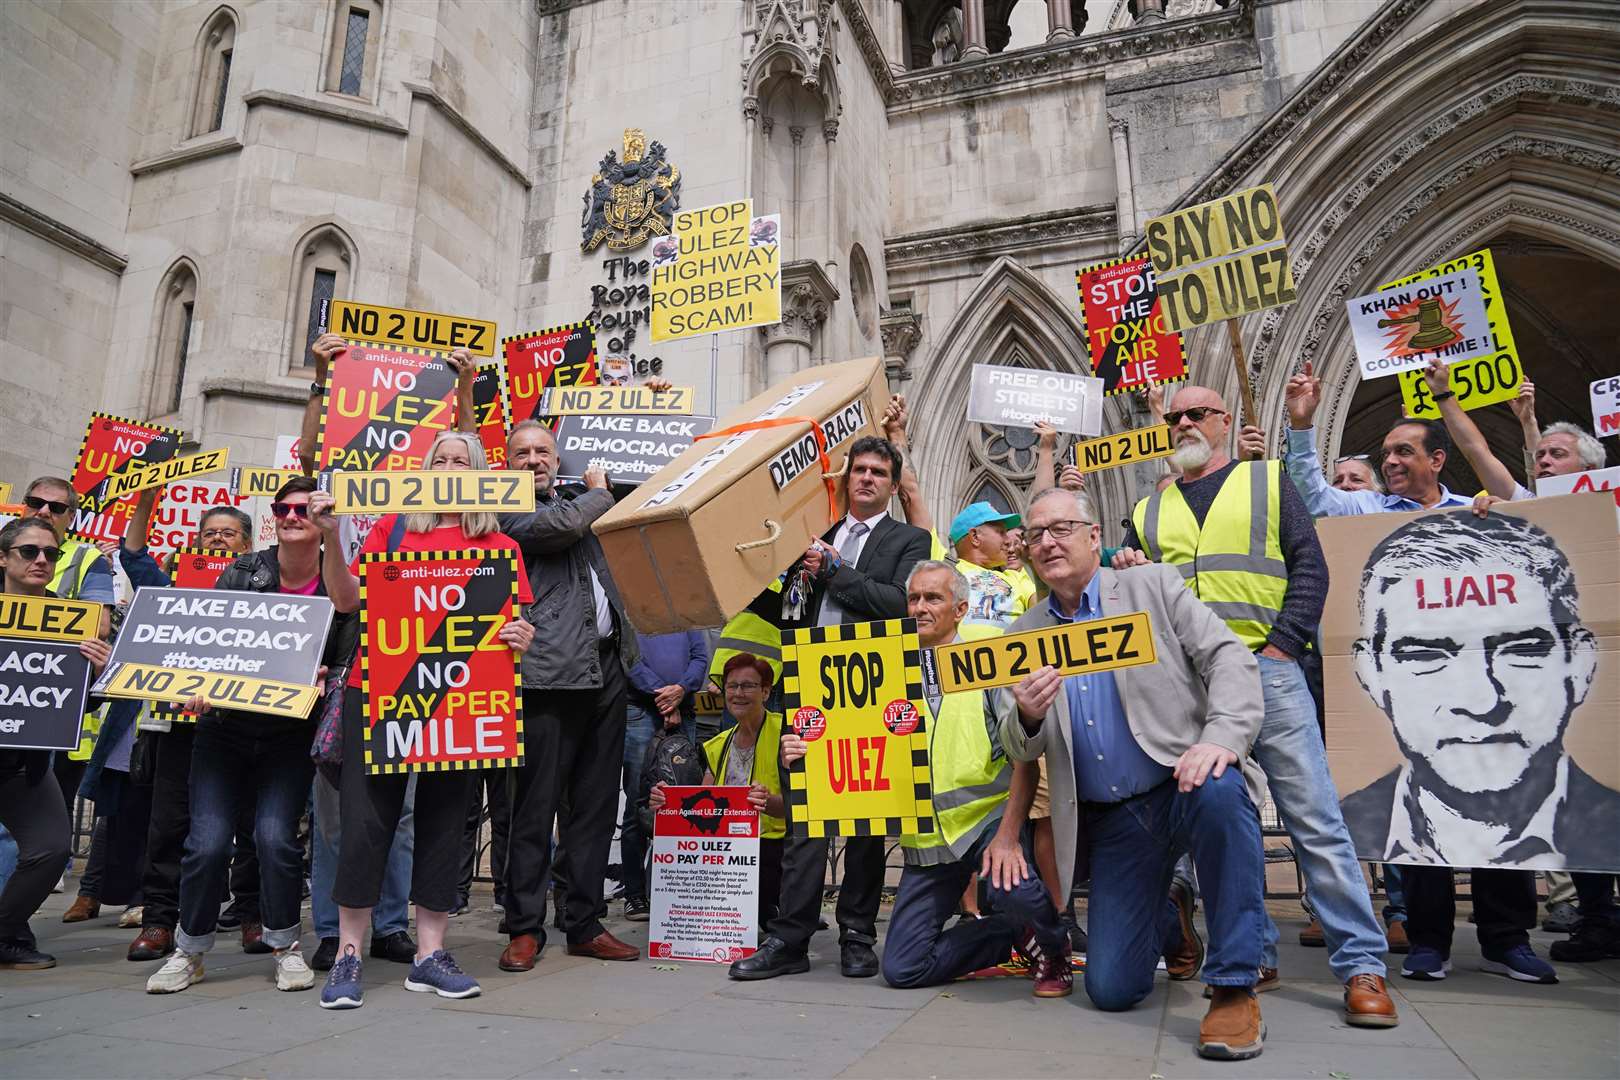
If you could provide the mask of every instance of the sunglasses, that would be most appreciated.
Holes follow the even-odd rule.
[[[10,552],[19,555],[26,563],[32,563],[43,554],[49,563],[54,564],[58,562],[63,553],[61,547],[30,544],[17,544],[10,548]]]
[[[1211,407],[1190,407],[1182,410],[1173,410],[1165,413],[1165,423],[1172,427],[1178,424],[1184,415],[1195,423],[1202,423],[1210,414],[1221,415],[1228,415],[1225,410]]]
[[[48,507],[52,514],[59,515],[67,513],[70,509],[70,504],[63,502],[42,499],[36,496],[29,495],[24,497],[24,505],[36,512],[41,509]]]
[[[291,515],[307,519],[308,515],[308,507],[306,503],[294,504],[283,502],[272,502],[271,507],[272,514],[279,519],[285,518]]]

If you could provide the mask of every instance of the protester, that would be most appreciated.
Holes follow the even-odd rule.
[[[1383,488],[1382,482],[1378,474],[1371,464],[1369,455],[1362,454],[1336,458],[1330,486],[1341,491],[1351,491],[1366,490],[1382,494]]]
[[[338,868],[341,864],[342,832],[341,791],[322,772],[315,775],[312,797],[310,852],[310,892],[311,920],[319,944],[309,964],[316,972],[331,971],[336,962],[341,944],[341,913],[333,894]],[[413,868],[415,777],[410,778],[398,822],[391,837],[379,897],[371,913],[371,958],[413,965],[418,948],[409,933],[408,908]]]
[[[842,484],[847,512],[789,567],[782,591],[766,589],[750,606],[756,615],[785,629],[905,617],[905,582],[913,566],[928,556],[930,537],[924,530],[896,521],[887,512],[904,464],[901,452],[884,438],[863,435],[852,443]],[[755,953],[731,964],[731,978],[753,980],[809,971],[808,941],[819,928],[828,850],[826,837],[790,837],[785,844],[781,907]],[[877,976],[876,925],[886,858],[883,837],[845,837],[842,880],[835,914],[840,930],[840,970],[845,977],[862,978]]]
[[[597,468],[584,473],[585,492],[559,493],[554,485],[559,459],[554,434],[538,421],[521,421],[507,435],[507,467],[532,473],[537,507],[529,514],[501,515],[500,526],[522,549],[534,595],[541,598],[530,614],[537,631],[521,665],[526,745],[524,763],[516,772],[507,858],[506,919],[510,941],[499,961],[502,971],[532,970],[545,944],[546,892],[552,870],[552,832],[562,806],[562,875],[568,883],[567,903],[559,911],[570,954],[617,961],[637,961],[641,951],[610,935],[599,919],[623,765],[628,674],[639,659],[639,646],[591,524],[615,505],[605,474]]]
[[[511,806],[509,791],[511,773],[507,767],[486,767],[478,770],[468,804],[468,812],[462,840],[462,861],[456,903],[450,913],[453,918],[463,914],[471,907],[471,890],[483,850],[488,850],[493,890],[493,909],[504,914],[506,891],[505,861],[508,847]],[[480,845],[482,826],[486,820],[491,828],[487,848]],[[500,933],[506,933],[503,919]]]
[[[1077,853],[1088,852],[1090,867],[1086,992],[1098,1009],[1126,1010],[1148,996],[1160,954],[1175,975],[1190,979],[1201,967],[1213,999],[1199,1031],[1198,1052],[1205,1057],[1243,1060],[1262,1053],[1265,1032],[1255,991],[1264,931],[1264,865],[1258,815],[1241,769],[1261,728],[1264,712],[1255,656],[1222,621],[1183,586],[1180,573],[1156,564],[1119,571],[1100,567],[1100,528],[1087,496],[1057,488],[1038,495],[1023,516],[1032,566],[1051,594],[1013,625],[1014,632],[1136,611],[1148,613],[1160,654],[1156,665],[1065,677],[1045,666],[996,697],[1002,743],[1015,761],[1046,756],[1062,886],[1085,874]],[[1172,902],[1163,895],[1181,851],[1191,851],[1206,903],[1210,940],[1207,962],[1191,921],[1191,886],[1177,880]]]
[[[72,827],[64,798],[50,767],[51,751],[0,749],[0,823],[10,832],[19,850],[15,867],[0,893],[0,970],[37,970],[55,967],[55,958],[39,950],[28,920],[50,894],[68,858]],[[0,555],[3,559],[3,591],[37,597],[55,595],[48,587],[64,550],[51,523],[23,517],[0,528]],[[82,643],[79,650],[89,661],[97,676],[110,658],[110,648],[102,639]]]
[[[1176,567],[1188,587],[1257,656],[1265,716],[1252,750],[1293,845],[1313,912],[1323,928],[1335,979],[1344,987],[1345,1020],[1354,1026],[1389,1027],[1399,1022],[1385,985],[1384,941],[1336,795],[1312,696],[1301,663],[1318,628],[1328,591],[1328,571],[1311,515],[1275,460],[1235,461],[1227,451],[1233,416],[1218,392],[1189,384],[1181,389],[1165,418],[1172,430],[1179,481],[1136,503],[1116,569],[1153,559]],[[1278,986],[1277,927],[1268,914],[1258,990]]]
[[[1007,960],[1015,947],[1032,961],[1035,997],[1062,997],[1072,993],[1069,939],[1046,887],[1029,869],[1019,840],[1023,820],[1034,794],[1032,770],[1015,773],[1001,747],[996,714],[985,692],[974,690],[927,698],[925,703],[935,829],[929,834],[901,837],[905,862],[883,952],[883,978],[898,989],[936,985]],[[916,621],[920,644],[926,649],[963,640],[958,629],[968,613],[971,591],[967,577],[947,562],[932,560],[919,562],[907,577],[908,614]],[[944,927],[964,889],[977,873],[986,880],[993,914]],[[806,745],[795,737],[784,741],[784,759],[802,758]],[[1010,801],[1009,792],[1015,783],[1019,789]]]
[[[344,753],[339,784],[342,828],[339,860],[331,895],[339,907],[339,951],[319,1000],[326,1009],[359,1008],[363,1003],[362,966],[358,952],[379,899],[411,778],[410,774],[371,774],[359,749],[364,745],[364,729],[377,718],[368,716],[360,664],[352,664],[343,704]],[[474,771],[448,770],[416,774],[411,885],[419,941],[404,988],[456,999],[479,995],[480,985],[460,967],[444,946],[449,914],[455,902],[464,824]],[[325,537],[321,579],[338,612],[354,613],[360,605],[359,567],[366,554],[390,552],[517,551],[517,544],[500,531],[494,513],[419,513],[383,516],[373,527],[352,565],[344,561],[331,494],[319,492],[309,500],[309,518]],[[424,458],[429,470],[487,470],[486,454],[476,435],[448,430],[435,437]],[[533,639],[533,626],[520,616],[500,627],[496,637],[521,655]],[[525,607],[534,601],[519,555],[518,602]],[[472,379],[473,366],[464,359],[458,369],[462,382]]]

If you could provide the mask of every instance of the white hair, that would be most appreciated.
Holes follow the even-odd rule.
[[[907,592],[909,593],[913,580],[918,574],[926,572],[943,571],[947,573],[950,580],[953,599],[959,603],[967,603],[970,598],[970,586],[964,575],[951,563],[941,560],[930,559],[917,562],[908,574],[906,581]]]
[[[1061,496],[1071,499],[1078,515],[1086,522],[1096,524],[1097,521],[1092,503],[1088,496],[1083,492],[1072,491],[1066,488],[1054,487],[1039,492],[1030,500],[1025,516],[1038,503],[1049,498]]]
[[[1588,470],[1604,467],[1606,460],[1606,452],[1601,442],[1590,432],[1572,423],[1566,422],[1555,422],[1543,429],[1540,438],[1544,439],[1549,435],[1559,434],[1572,437],[1576,445],[1576,453],[1584,468]]]

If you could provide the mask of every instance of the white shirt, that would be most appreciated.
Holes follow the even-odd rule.
[[[859,558],[876,525],[889,515],[885,509],[867,519],[858,519],[848,514],[835,533],[832,543],[833,549],[843,553],[845,541],[849,540],[852,527],[858,520],[867,526],[867,530],[858,539],[848,555],[841,555],[844,562],[853,566]]]
[[[611,638],[614,630],[611,607],[594,568],[587,565],[593,597],[596,629],[599,639]]]
[[[1569,759],[1567,755],[1560,760],[1553,789],[1522,830],[1512,835],[1505,826],[1465,818],[1425,789],[1418,792],[1418,807],[1423,819],[1422,834],[1413,818],[1407,796],[1411,788],[1411,766],[1404,765],[1396,785],[1385,854],[1387,860],[1465,867],[1517,866],[1522,859],[1506,857],[1511,849],[1528,840],[1540,840],[1552,854],[1558,851],[1554,836],[1557,813],[1568,793]],[[1551,854],[1530,856],[1545,863]]]

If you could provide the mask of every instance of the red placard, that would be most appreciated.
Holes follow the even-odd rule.
[[[192,480],[172,482],[163,488],[160,500],[154,509],[147,537],[147,547],[159,561],[168,553],[184,550],[200,542],[199,531],[203,517],[217,508],[235,508],[252,515],[254,500],[250,497],[231,493],[229,484],[217,481]]]
[[[230,552],[206,551],[198,547],[185,547],[175,550],[175,562],[172,577],[173,586],[179,588],[213,588],[221,575],[239,556]]]
[[[550,420],[538,413],[541,394],[547,387],[596,385],[598,377],[595,350],[594,327],[587,321],[503,339],[506,368],[509,427],[524,419]]]
[[[136,421],[99,412],[91,414],[70,482],[80,497],[80,504],[73,516],[69,531],[75,536],[90,542],[122,540],[138,498],[137,493],[107,502],[98,501],[90,494],[106,477],[123,471],[133,463],[148,464],[169,460],[178,452],[182,435],[179,429]]]
[[[495,635],[517,615],[518,569],[513,551],[369,552],[361,555],[362,683],[368,721],[363,750],[368,773],[390,773],[520,765],[524,756],[518,655]]]
[[[421,469],[428,447],[440,432],[455,429],[454,402],[456,376],[441,353],[354,343],[332,360],[323,396],[316,469],[359,470]]]
[[[1076,273],[1087,349],[1094,375],[1104,380],[1104,393],[1109,395],[1145,387],[1150,379],[1157,384],[1186,377],[1186,362],[1181,333],[1168,331],[1148,256],[1088,266]]]
[[[506,400],[506,380],[499,362],[479,366],[474,385],[474,399],[478,433],[491,469],[504,469],[506,465],[506,418],[509,412]]]

